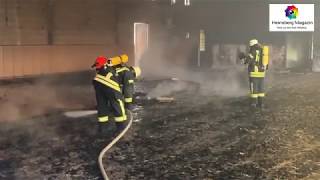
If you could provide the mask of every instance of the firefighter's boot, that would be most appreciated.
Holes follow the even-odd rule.
[[[250,98],[250,106],[253,107],[257,107],[258,101],[257,103],[257,98]]]
[[[116,122],[116,128],[117,128],[115,133],[115,137],[116,136],[122,132],[126,127],[127,125],[127,121],[122,121],[124,122]]]
[[[263,98],[262,97],[258,97],[258,101],[257,106],[259,108],[263,108]]]
[[[110,122],[105,122],[103,123],[99,122],[98,125],[97,129],[97,133],[96,135],[101,138],[103,139],[106,138],[110,138],[108,137],[112,136],[112,128],[110,124]]]

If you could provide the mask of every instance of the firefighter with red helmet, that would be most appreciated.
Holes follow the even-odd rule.
[[[95,63],[91,66],[96,69],[96,75],[93,80],[93,85],[95,90],[97,103],[99,131],[105,129],[107,124],[108,124],[110,115],[113,114],[117,127],[117,131],[121,130],[126,127],[126,122],[127,118],[124,105],[124,99],[122,94],[118,76],[117,76],[115,68],[112,67],[112,61],[103,56],[96,57]]]

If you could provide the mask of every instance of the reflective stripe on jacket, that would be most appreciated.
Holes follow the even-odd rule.
[[[102,84],[119,92],[121,92],[121,88],[120,87],[118,78],[114,76],[115,72],[115,71],[112,70],[110,66],[109,68],[105,69],[102,68],[102,69],[97,70],[97,73],[94,79],[94,81],[96,81]]]
[[[249,76],[252,77],[262,78],[265,77],[265,68],[262,61],[263,53],[262,55],[263,50],[262,49],[259,45],[254,45],[256,46],[250,47],[249,54],[247,58],[248,68]]]
[[[127,103],[131,103],[132,101],[134,90],[134,77],[132,72],[128,67],[124,66],[118,66],[120,67],[116,68],[116,73],[118,74],[120,86],[122,87],[122,92],[124,96],[126,104]]]

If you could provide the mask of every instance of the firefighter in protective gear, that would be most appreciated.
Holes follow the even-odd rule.
[[[119,64],[114,66],[118,75],[120,82],[121,87],[124,98],[125,104],[126,109],[131,110],[133,109],[133,101],[134,85],[134,81],[141,73],[141,71],[139,67],[131,67],[126,65],[126,64],[128,61],[128,56],[124,54],[117,57],[115,58],[119,59],[121,60],[121,64],[120,62]],[[116,59],[114,58],[112,58],[110,59]]]
[[[245,57],[245,61],[244,63],[248,65],[249,82],[250,88],[250,95],[252,103],[251,104],[261,108],[263,105],[263,98],[265,97],[264,84],[265,73],[266,69],[266,65],[263,61],[263,49],[256,39],[252,39],[249,43],[249,52],[247,56]]]
[[[115,70],[112,66],[112,62],[105,57],[99,55],[96,60],[92,67],[96,69],[96,75],[93,80],[93,85],[95,90],[96,96],[98,115],[98,122],[100,132],[107,128],[108,121],[111,114],[113,114],[118,130],[124,128],[126,123],[127,118],[124,105],[124,99],[121,90],[120,83]]]

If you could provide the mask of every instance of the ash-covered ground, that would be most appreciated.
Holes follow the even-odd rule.
[[[206,83],[178,81],[143,81],[138,84],[141,91],[138,95],[137,100],[139,107],[134,113],[134,123],[127,135],[107,153],[104,162],[109,175],[113,179],[182,179],[297,179],[320,179],[320,112],[320,74],[312,73],[306,74],[287,73],[283,74],[275,74],[268,81],[267,95],[264,110],[251,108],[246,93],[246,78],[241,76],[237,78],[243,79],[244,87],[238,88],[237,83],[224,79],[233,86],[231,91],[225,83],[216,81],[207,87]],[[0,179],[101,179],[97,163],[98,153],[111,138],[102,138],[96,135],[95,127],[96,121],[95,116],[73,119],[63,116],[63,110],[93,108],[95,103],[90,100],[92,92],[90,84],[78,84],[70,87],[78,87],[81,91],[67,94],[66,101],[59,101],[61,106],[54,107],[52,113],[46,108],[43,112],[17,118],[16,120],[5,120],[5,113],[1,113],[0,132]],[[160,103],[154,100],[148,100],[143,94],[155,96],[169,94],[175,98],[175,102],[167,103]],[[69,93],[69,88],[55,87],[55,92],[60,98],[61,88]],[[73,94],[87,93],[87,98],[78,98]],[[9,101],[10,95],[0,97],[2,102]],[[154,87],[163,88],[160,92],[154,92]],[[173,91],[165,91],[169,86],[174,86]],[[28,107],[28,102],[22,106],[20,102],[19,107]],[[1,87],[12,88],[11,84]],[[218,83],[222,88],[213,87]],[[18,91],[24,88],[14,89]],[[91,89],[87,91],[82,89]]]

